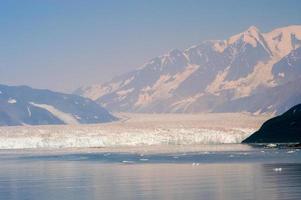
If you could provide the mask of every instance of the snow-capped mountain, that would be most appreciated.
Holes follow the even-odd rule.
[[[299,104],[301,101],[301,92],[300,88],[301,84],[301,48],[297,48],[299,49],[294,50],[274,65],[272,69],[273,81],[276,86],[262,89],[261,92],[258,88],[257,92],[249,96],[244,97],[225,102],[221,104],[214,109],[215,112],[236,112],[247,111],[255,113],[270,112],[275,112],[275,114],[280,114],[284,112],[295,105]]]
[[[34,125],[57,124],[68,124],[91,123],[95,123],[108,122],[116,119],[103,108],[90,99],[81,97],[79,96],[54,92],[47,90],[41,90],[35,89],[25,86],[10,86],[0,85],[0,125]]]
[[[253,26],[243,32],[233,36],[226,40],[217,40],[205,41],[198,45],[194,46],[182,51],[176,49],[169,52],[165,55],[154,58],[139,68],[133,71],[115,78],[107,83],[85,87],[78,89],[75,93],[95,100],[108,109],[116,111],[145,112],[207,112],[219,110],[232,111],[231,109],[222,109],[222,106],[260,93],[286,84],[299,78],[301,74],[300,58],[301,36],[301,25],[295,25],[276,29],[267,33],[263,33],[257,28]],[[243,111],[254,111],[247,105],[240,109]],[[255,102],[262,111],[266,110],[260,102]],[[278,112],[278,108],[273,106],[273,112]]]

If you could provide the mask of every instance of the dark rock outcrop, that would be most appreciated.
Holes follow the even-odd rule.
[[[300,143],[301,141],[301,104],[299,104],[288,110],[288,111],[281,115],[273,118],[265,122],[259,130],[243,141],[243,143]]]

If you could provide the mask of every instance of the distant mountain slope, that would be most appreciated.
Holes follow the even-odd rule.
[[[218,40],[206,41],[182,51],[178,50],[172,50],[165,55],[154,58],[139,68],[133,71],[115,78],[107,83],[80,88],[75,93],[95,100],[108,109],[115,111],[146,112],[212,112],[222,105],[241,99],[252,96],[256,94],[287,83],[299,78],[301,73],[300,67],[301,49],[301,25],[279,28],[267,33],[260,32],[256,27],[252,26],[247,30],[243,32],[233,36],[226,40]],[[244,110],[249,111],[254,110],[245,106]]]
[[[243,143],[300,143],[301,141],[301,104],[300,104],[293,107],[283,114],[279,116],[273,118],[265,122],[259,130],[243,141]]]
[[[301,48],[296,48],[298,49],[294,50],[286,56],[273,66],[272,73],[275,81],[277,85],[279,85],[284,84],[293,80],[295,80],[301,77]]]
[[[281,114],[287,110],[291,107],[301,102],[301,89],[300,91],[301,78],[288,83],[281,85],[275,87],[269,88],[263,91],[250,96],[237,99],[232,101],[228,101],[216,107],[213,111],[216,112],[240,112],[263,113],[270,113]]]
[[[47,90],[41,90],[35,89],[25,86],[10,86],[0,85],[0,125],[22,125],[26,124],[31,125],[58,124],[96,123],[108,122],[116,119],[103,108],[91,100],[89,99],[74,95],[71,95],[54,92]]]

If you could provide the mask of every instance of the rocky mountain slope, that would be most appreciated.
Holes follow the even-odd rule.
[[[243,141],[243,143],[300,143],[301,141],[301,104],[300,104],[293,107],[283,114],[279,116],[273,118],[265,122],[259,130]]]
[[[300,88],[301,78],[292,81],[285,84],[270,88],[247,97],[240,98],[235,100],[225,102],[218,106],[214,108],[213,112],[242,112],[247,111],[255,114],[264,113],[268,113],[281,114],[286,111],[293,106],[301,102],[301,93]]]
[[[267,33],[263,33],[253,26],[243,32],[233,36],[226,40],[219,40],[205,41],[198,45],[189,48],[183,51],[177,50],[172,50],[165,55],[154,58],[139,68],[133,71],[115,78],[106,83],[87,87],[79,88],[75,93],[96,101],[110,110],[116,111],[139,112],[212,112],[216,111],[229,112],[235,111],[262,112],[266,111],[280,113],[283,109],[275,102],[263,103],[259,101],[254,102],[257,110],[251,105],[247,103],[257,95],[266,91],[283,90],[285,86],[292,87],[289,83],[301,77],[301,68],[300,64],[301,52],[301,25],[279,28]],[[291,102],[287,101],[285,107],[294,105],[295,101]],[[264,94],[263,102],[267,101],[268,96]],[[228,105],[234,104],[241,109]],[[285,94],[290,96],[295,94]],[[279,101],[283,100],[279,96]]]
[[[92,100],[78,96],[58,93],[47,90],[39,90],[24,86],[12,86],[0,85],[0,125],[34,125],[57,124],[65,124],[96,123],[107,122],[117,119]]]

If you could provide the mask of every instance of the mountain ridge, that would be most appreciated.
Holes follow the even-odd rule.
[[[26,86],[9,86],[0,84],[0,125],[35,125],[58,124],[77,124],[109,122],[117,119],[103,108],[91,100],[86,98],[70,94],[66,94],[57,92],[53,92],[49,90],[36,89]]]
[[[248,29],[225,40],[209,40],[188,48],[183,51],[175,49],[170,51],[166,54],[152,59],[140,67],[130,72],[114,78],[110,81],[100,85],[96,85],[78,89],[75,93],[95,100],[110,110],[115,111],[138,112],[209,112],[214,111],[215,107],[226,102],[250,96],[263,90],[277,86],[281,84],[275,77],[274,66],[289,54],[301,47],[301,25],[294,25],[275,29],[266,33],[261,33],[259,29],[253,26]]]

